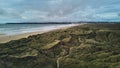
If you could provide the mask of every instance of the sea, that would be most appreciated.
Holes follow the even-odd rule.
[[[73,26],[76,24],[0,24],[0,35],[9,35],[7,36],[12,35],[23,34],[24,33],[33,32],[42,31],[40,32],[44,31],[48,31],[56,29],[66,27]]]

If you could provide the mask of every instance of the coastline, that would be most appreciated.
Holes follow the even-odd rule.
[[[56,67],[63,68],[70,68],[75,66],[75,68],[79,68],[81,67],[85,68],[89,66],[91,68],[94,66],[96,67],[94,68],[107,68],[105,67],[115,68],[120,66],[120,59],[119,61],[120,54],[119,43],[120,45],[119,39],[120,41],[120,24],[98,24],[94,23],[96,24],[85,24],[76,26],[69,28],[56,30],[50,31],[46,33],[34,35],[27,38],[23,38],[18,40],[14,40],[6,43],[0,44],[0,61],[3,63],[0,63],[0,67],[6,68],[6,65],[11,68],[15,67],[16,68],[40,68],[38,67],[47,68],[58,68]],[[7,59],[7,63],[6,61]]]
[[[1,34],[0,39],[0,43],[6,43],[12,40],[17,40],[22,38],[26,38],[30,36],[44,33],[52,31],[60,30],[63,29],[61,30],[69,28],[80,25],[84,25],[82,24],[71,24],[73,25],[63,26],[52,29],[41,31],[30,32],[21,34],[13,35],[8,36],[4,35],[2,36]]]

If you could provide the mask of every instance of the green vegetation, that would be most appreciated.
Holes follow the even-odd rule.
[[[7,43],[1,44],[0,45],[0,68],[120,68],[120,24],[87,24],[83,25],[77,26],[67,29],[63,30],[59,30],[36,35],[32,36],[27,37],[29,38],[25,38],[18,40],[14,40]]]

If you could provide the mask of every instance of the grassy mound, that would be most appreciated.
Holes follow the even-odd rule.
[[[14,40],[7,43],[1,44],[0,45],[0,68],[74,68],[72,67],[77,68],[120,68],[120,24],[84,24],[86,25],[76,26],[65,30],[61,30],[49,32],[42,34],[35,35],[33,36],[29,36],[28,38],[24,38],[19,40]]]

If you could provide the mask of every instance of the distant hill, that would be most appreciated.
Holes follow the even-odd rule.
[[[1,44],[0,45],[0,68],[120,68],[120,24],[83,24],[85,25],[76,26],[68,29],[53,31],[41,34],[30,36],[27,38],[23,38],[18,40],[14,40],[7,43]]]
[[[22,22],[20,23],[5,23],[8,24],[71,24],[71,22]]]
[[[87,23],[120,23],[120,22],[90,22],[83,21],[79,22],[23,22],[11,23],[10,22],[8,23],[5,24],[74,24]]]

